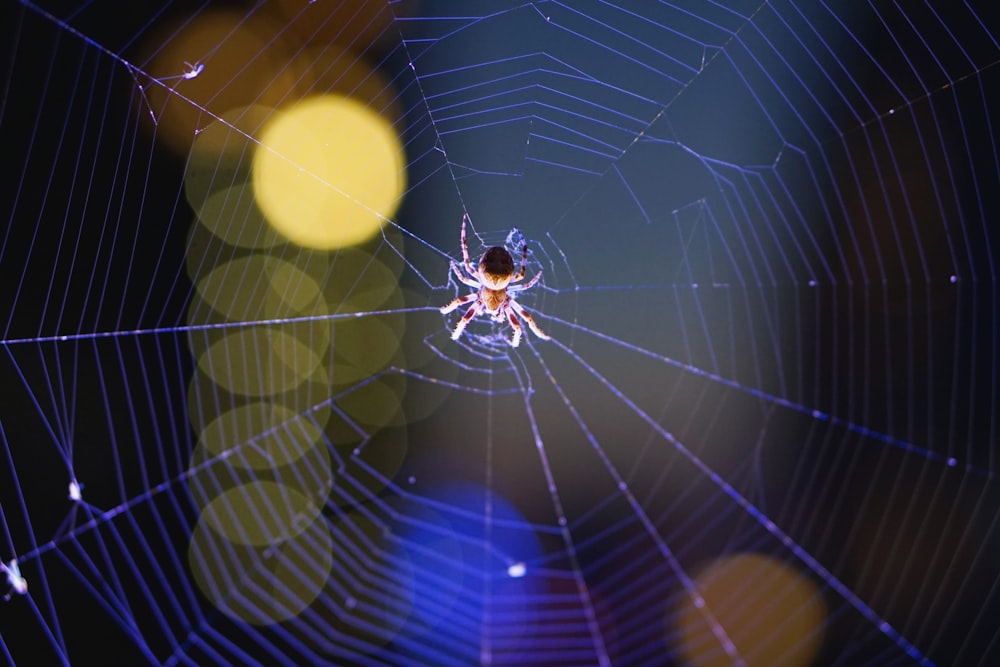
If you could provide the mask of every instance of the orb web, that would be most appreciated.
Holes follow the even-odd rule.
[[[8,2],[0,149],[9,165],[2,186],[0,476],[0,654],[11,664],[685,665],[992,664],[997,657],[996,594],[997,293],[994,266],[998,176],[995,121],[1000,25],[977,3],[701,2],[366,3],[272,0],[255,4]],[[526,331],[513,349],[509,323],[480,315],[452,340],[460,310],[442,316],[440,307],[473,291],[449,267],[462,259],[460,226],[467,215],[470,260],[501,246],[539,282],[511,295],[552,339]],[[370,126],[384,143],[365,147]]]

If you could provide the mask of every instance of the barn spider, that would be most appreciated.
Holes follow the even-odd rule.
[[[457,298],[439,309],[441,313],[446,314],[467,303],[474,302],[457,323],[451,337],[456,341],[472,319],[484,312],[492,315],[493,321],[502,322],[506,318],[514,331],[509,342],[512,347],[518,347],[522,333],[519,317],[525,321],[537,337],[547,340],[551,338],[541,330],[527,311],[513,299],[512,293],[527,290],[541,278],[541,272],[536,273],[528,282],[520,285],[511,285],[524,279],[529,245],[525,242],[522,249],[522,261],[520,271],[515,275],[515,261],[506,249],[500,246],[489,247],[481,257],[477,269],[473,266],[470,260],[466,236],[467,213],[463,218],[461,229],[461,243],[465,273],[461,271],[458,264],[452,260],[451,267],[459,281],[477,290]]]

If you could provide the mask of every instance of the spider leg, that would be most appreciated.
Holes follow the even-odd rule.
[[[468,249],[466,230],[466,225],[468,218],[468,212],[463,215],[460,235],[464,266],[470,276],[476,276],[476,271],[471,262]]]
[[[536,336],[541,339],[545,340],[549,340],[550,336],[543,332],[538,326],[530,314],[518,303],[512,299],[509,301],[509,307],[514,311],[525,321]]]
[[[479,282],[463,274],[457,263],[453,262],[451,264],[451,268],[460,282],[465,284],[478,290],[481,286]]]
[[[518,285],[508,286],[507,291],[510,292],[516,292],[523,291],[528,289],[537,283],[541,276],[543,272],[539,271],[526,283]]]
[[[452,340],[457,340],[460,336],[470,321],[476,317],[481,311],[483,307],[482,302],[477,300],[466,312],[456,324],[451,336]]]
[[[526,241],[523,246],[522,253],[522,259],[520,271],[513,277],[512,277],[510,282],[513,283],[518,282],[524,278],[526,270],[526,265],[528,254],[528,245]]]
[[[518,347],[522,334],[522,328],[517,316],[515,313],[513,308],[508,308],[506,311],[507,318],[512,328],[513,333],[509,343],[512,347]]]
[[[478,292],[473,292],[460,297],[456,298],[448,304],[439,308],[441,314],[446,314],[451,312],[460,306],[471,301],[472,301],[478,297]]]

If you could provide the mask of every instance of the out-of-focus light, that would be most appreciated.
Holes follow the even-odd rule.
[[[397,91],[385,76],[355,49],[347,49],[335,44],[323,42],[314,46],[299,49],[289,65],[298,72],[297,79],[296,99],[317,95],[340,95],[360,102],[392,123],[398,121],[403,113]]]
[[[303,415],[282,404],[278,398],[265,401],[257,401],[245,404],[222,413],[208,424],[202,431],[198,443],[204,445],[207,457],[227,457],[234,449],[242,467],[251,470],[265,471],[294,463],[315,448],[320,457],[327,458],[326,449],[318,446],[323,437],[322,428],[331,413],[327,406]]]
[[[323,375],[321,351],[310,346],[309,341],[298,338],[293,329],[277,325],[248,327],[229,332],[212,342],[198,357],[198,368],[215,383],[235,395],[265,398],[295,389],[317,373]],[[199,344],[200,340],[192,336],[192,344]]]
[[[270,224],[285,238],[301,246],[320,249],[333,249],[359,244],[371,238],[381,229],[382,222],[394,214],[405,186],[403,149],[398,136],[386,120],[360,102],[337,96],[321,96],[306,99],[276,114],[262,131],[261,144],[254,159],[252,180],[257,202]]]
[[[296,85],[295,75],[287,66],[287,56],[270,37],[267,25],[241,11],[219,9],[202,12],[194,19],[183,24],[168,23],[145,42],[144,50],[152,55],[146,63],[138,61],[150,80],[141,79],[143,104],[148,106],[148,115],[155,123],[156,138],[181,155],[186,155],[198,133],[230,109],[255,104],[275,106],[291,95]],[[247,119],[251,124],[244,129],[252,132],[254,119]],[[244,127],[242,122],[236,121],[236,127]]]
[[[399,637],[412,642],[418,635],[406,634],[407,626],[422,601],[417,597],[414,585],[415,571],[406,549],[401,548],[392,530],[382,521],[376,521],[359,511],[341,511],[323,520],[335,541],[335,568],[327,581],[322,603],[312,606],[306,627],[289,625],[287,632],[301,642],[304,647],[328,655],[331,638],[347,637],[358,645],[367,647],[368,655],[377,655],[379,646],[384,646]]]
[[[814,582],[780,561],[761,554],[745,553],[719,559],[700,572],[693,582],[700,595],[693,598],[687,593],[673,617],[674,628],[685,663],[709,666],[732,664],[732,657],[720,648],[720,637],[724,637],[747,666],[804,667],[812,663],[822,643],[826,611],[820,590]],[[711,627],[712,620],[719,626]]]
[[[192,275],[197,294],[216,313],[233,322],[251,322],[310,316],[320,317],[329,314],[330,310],[315,280],[292,263],[276,256],[265,254],[250,254],[215,266],[202,275]],[[320,321],[307,333],[318,354],[323,354],[329,341],[329,326],[325,324],[326,332],[319,330]],[[294,327],[287,325],[285,330],[294,331]],[[198,311],[204,310],[199,303]]]
[[[325,521],[313,521],[306,529],[292,537],[272,544],[252,545],[234,544],[211,528],[204,513],[194,529],[188,551],[188,563],[195,582],[201,592],[228,617],[254,625],[272,625],[298,616],[320,596],[329,581],[333,567],[333,539]]]
[[[185,196],[202,227],[229,245],[251,249],[267,249],[283,241],[265,220],[255,201],[250,183],[252,159],[257,144],[254,137],[274,112],[273,108],[259,105],[232,109],[222,114],[220,119],[206,126],[197,136],[192,144],[185,170]],[[217,262],[217,255],[210,259],[200,258],[201,272],[206,261]]]
[[[269,248],[280,242],[280,238],[268,224],[255,204],[251,187],[245,183],[239,183],[232,187],[217,190],[206,197],[196,210],[198,221],[209,231],[220,239],[233,246],[254,249]]]
[[[326,45],[334,43],[349,47],[358,52],[366,52],[375,47],[398,43],[400,35],[394,19],[414,14],[416,2],[412,0],[347,0],[328,1],[282,0],[268,0],[260,6],[263,14],[273,13],[276,24],[284,26],[288,39],[301,43]]]
[[[235,544],[265,547],[283,542],[295,537],[311,524],[321,511],[321,506],[300,490],[283,483],[268,481],[256,481],[230,488],[220,493],[204,507],[201,517],[216,533]]]

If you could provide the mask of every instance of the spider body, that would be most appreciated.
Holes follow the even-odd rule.
[[[444,314],[451,312],[460,306],[468,303],[472,304],[455,326],[452,333],[452,339],[458,339],[470,321],[482,313],[487,313],[496,321],[501,322],[507,319],[513,331],[509,344],[514,347],[518,347],[522,334],[521,320],[527,323],[536,336],[546,340],[550,337],[541,330],[527,311],[513,299],[511,294],[531,288],[541,278],[541,272],[536,273],[527,283],[517,285],[525,276],[528,251],[527,243],[523,244],[520,270],[515,275],[515,263],[511,253],[501,246],[489,247],[481,257],[478,266],[474,267],[469,256],[466,234],[466,215],[462,220],[461,240],[464,274],[456,262],[451,262],[451,268],[460,282],[477,290],[454,300],[439,309]]]

